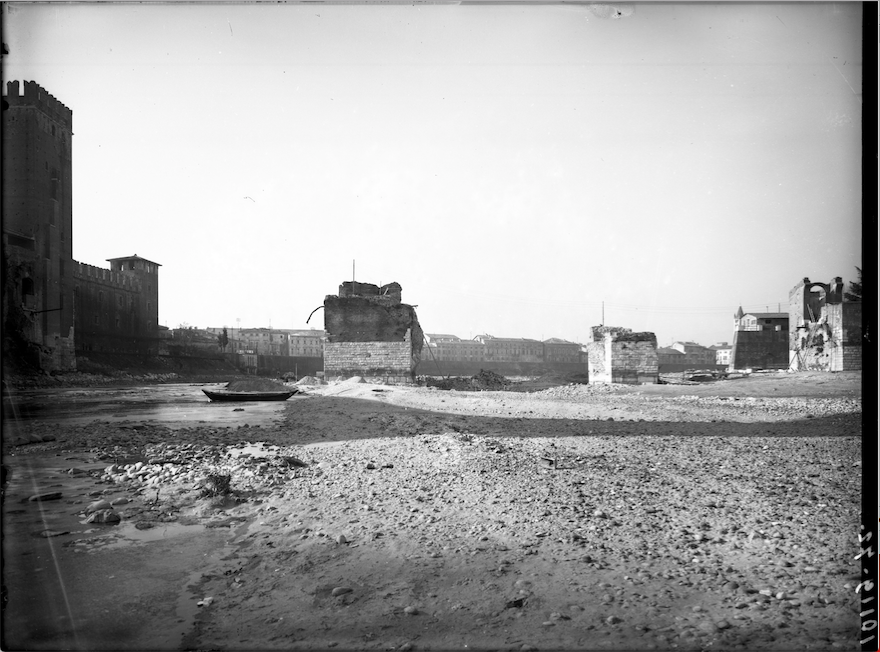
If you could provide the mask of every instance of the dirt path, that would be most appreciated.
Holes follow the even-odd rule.
[[[111,425],[72,428],[48,443],[16,449],[13,468],[29,457],[45,461],[65,450],[39,488],[70,491],[65,521],[40,521],[73,530],[72,535],[29,540],[53,548],[70,597],[72,626],[41,615],[44,631],[85,634],[94,649],[153,646],[210,649],[687,649],[856,649],[858,632],[857,563],[861,473],[861,404],[857,387],[817,394],[800,378],[801,388],[764,386],[738,396],[686,393],[692,386],[654,391],[563,386],[531,394],[512,392],[471,393],[344,383],[289,400],[283,421],[273,428],[189,428],[172,436],[162,427],[121,428]],[[133,500],[116,507],[124,522],[88,536],[75,515],[100,496]],[[176,527],[172,538],[116,547],[99,544],[128,522]],[[229,473],[238,500],[201,497],[195,486],[208,472]],[[34,503],[20,502],[34,487],[10,486],[4,519],[25,519],[34,517]],[[229,450],[255,440],[268,443],[236,458]],[[136,627],[124,614],[144,614],[151,627]],[[67,465],[84,470],[74,486]],[[137,458],[145,464],[135,472],[125,470]],[[11,551],[28,559],[26,545]]]

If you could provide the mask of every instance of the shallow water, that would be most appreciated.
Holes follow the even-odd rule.
[[[10,469],[3,502],[3,582],[9,601],[3,615],[3,626],[15,649],[130,649],[138,626],[116,613],[109,621],[103,616],[118,605],[118,599],[109,596],[120,587],[131,587],[126,594],[135,595],[144,578],[123,560],[134,558],[147,561],[155,558],[153,546],[175,551],[179,564],[194,546],[207,550],[193,558],[199,564],[210,555],[228,555],[229,531],[208,529],[203,524],[157,523],[149,529],[138,529],[134,521],[124,520],[117,524],[87,523],[82,511],[93,501],[131,496],[124,488],[99,482],[91,473],[99,472],[108,465],[87,454],[38,454],[25,450],[5,455],[2,463]],[[199,594],[194,585],[201,572],[184,568],[185,581],[178,586],[173,622],[150,633],[152,642],[146,649],[178,649],[197,616]],[[153,562],[147,575],[161,576],[166,562]],[[61,493],[58,499],[30,501],[29,496]],[[116,507],[117,512],[138,504],[138,500]]]
[[[5,416],[16,420],[57,423],[61,425],[81,425],[96,421],[114,422],[137,420],[147,425],[153,423],[172,428],[190,427],[201,423],[234,426],[240,424],[268,426],[282,417],[286,405],[298,399],[296,395],[286,401],[211,402],[201,389],[222,389],[221,384],[192,384],[170,384],[117,388],[66,388],[13,390],[10,404],[4,408]]]

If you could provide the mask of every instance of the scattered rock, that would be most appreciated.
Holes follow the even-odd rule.
[[[105,523],[103,524],[117,523],[121,521],[120,515],[111,509],[100,509],[102,510],[95,511],[90,514],[86,520],[86,523]]]
[[[27,500],[31,502],[57,500],[62,498],[62,492],[47,492],[45,493],[32,495]]]
[[[110,502],[106,500],[100,500],[91,503],[86,507],[85,512],[87,514],[103,510],[111,510],[112,506]]]

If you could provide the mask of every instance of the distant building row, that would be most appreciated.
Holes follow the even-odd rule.
[[[658,360],[661,372],[670,371],[682,371],[688,369],[705,369],[720,366],[727,367],[730,363],[732,347],[726,341],[707,347],[691,342],[685,342],[676,342],[668,347],[661,347],[657,349]]]
[[[471,340],[464,340],[455,335],[424,333],[425,344],[421,353],[421,361],[428,363],[432,360],[464,362],[545,362],[584,363],[586,359],[585,348],[580,344],[553,337],[543,341],[526,338],[505,338],[488,335],[479,335]],[[230,351],[248,351],[259,355],[321,357],[327,337],[324,330],[310,329],[226,328]],[[212,341],[223,333],[224,327],[210,327],[203,330]]]
[[[237,352],[249,351],[254,354],[276,356],[305,357],[323,357],[323,345],[326,335],[323,330],[311,329],[226,328],[230,351]],[[224,327],[211,327],[204,330],[215,338],[221,335]]]
[[[550,338],[543,341],[527,338],[505,338],[484,334],[478,335],[470,340],[464,340],[455,335],[447,334],[426,334],[425,339],[427,346],[423,349],[421,357],[424,362],[430,362],[433,358],[439,361],[472,362],[576,363],[585,363],[585,351],[580,344],[557,338]]]

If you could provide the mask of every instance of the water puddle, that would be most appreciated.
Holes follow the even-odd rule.
[[[155,541],[166,540],[184,534],[193,534],[203,532],[206,526],[200,524],[184,524],[176,522],[160,523],[148,528],[142,529],[138,528],[136,523],[131,521],[123,521],[120,525],[108,526],[79,532],[80,535],[93,535],[86,538],[78,538],[63,545],[77,551],[88,551],[124,548]]]
[[[204,601],[212,596],[204,596],[201,587],[205,576],[203,570],[197,570],[190,573],[182,584],[175,606],[175,624],[164,629],[160,647],[174,649],[190,649],[186,638],[193,630],[200,612],[209,607],[211,601]],[[223,545],[209,554],[210,566],[219,563],[233,551],[239,547],[238,542],[247,532],[250,522],[245,522],[234,529]]]

